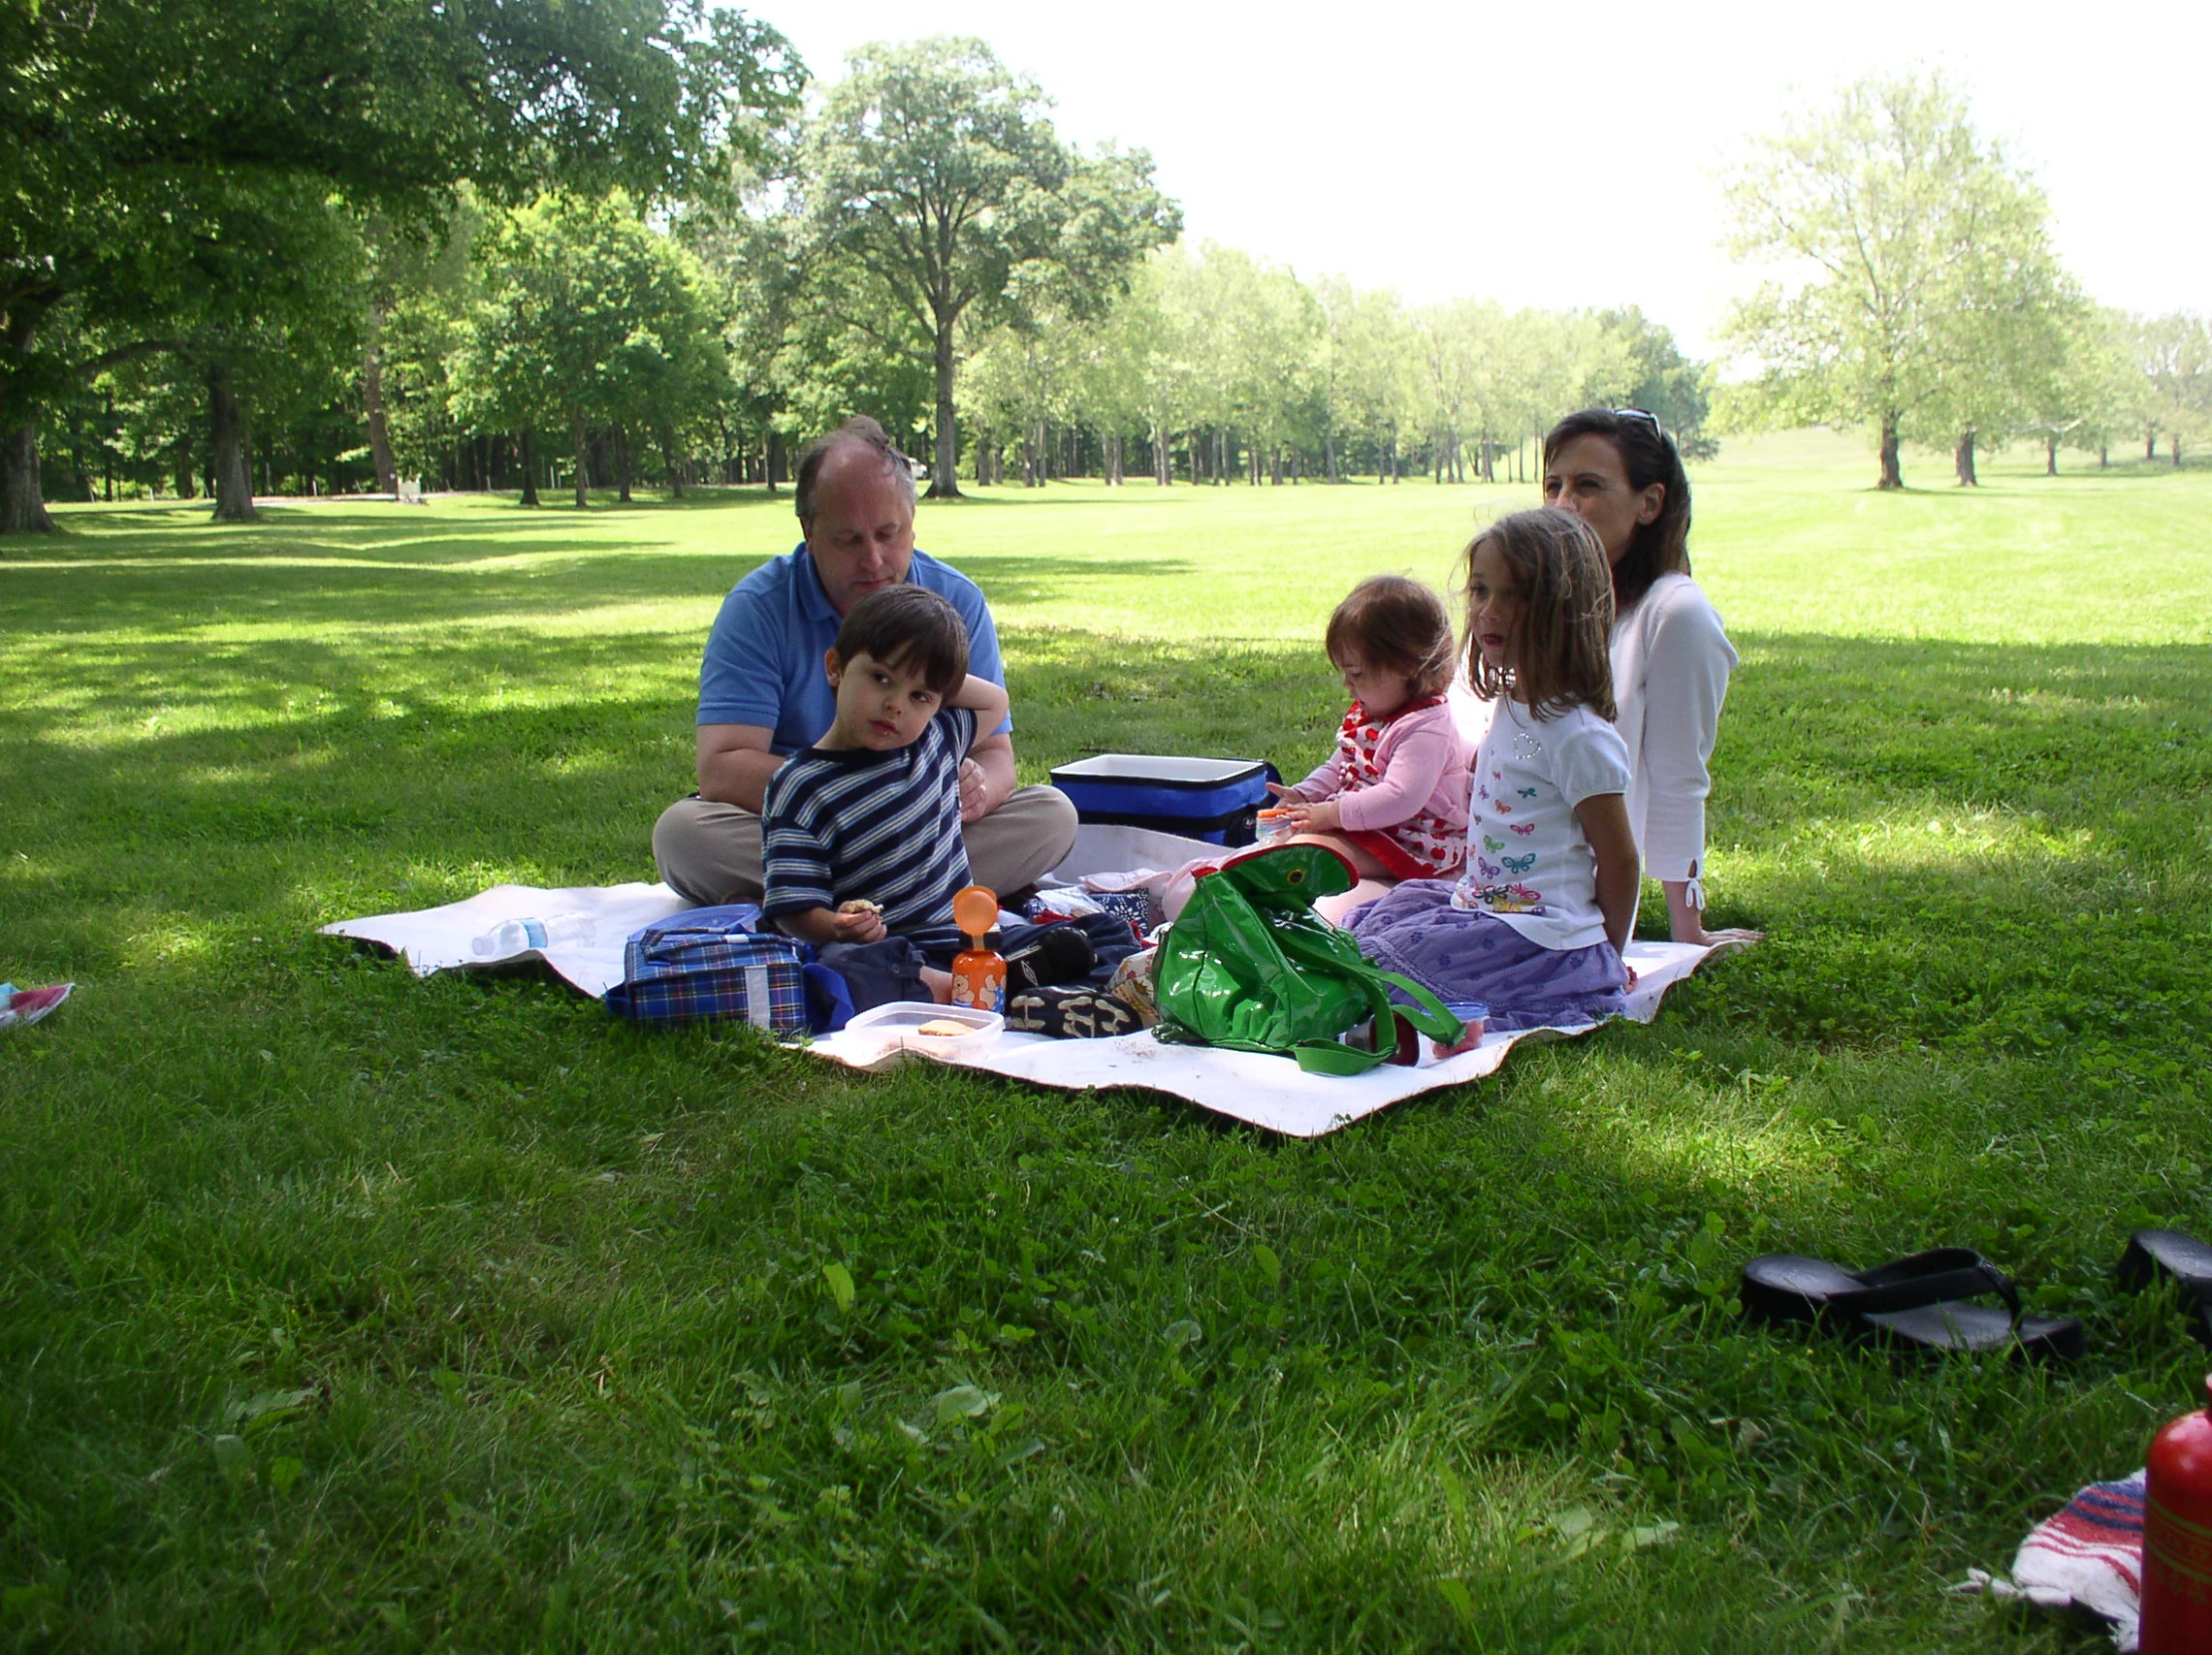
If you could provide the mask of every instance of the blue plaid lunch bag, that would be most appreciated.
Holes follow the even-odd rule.
[[[608,1010],[637,1022],[741,1019],[777,1035],[807,1033],[810,1021],[802,967],[811,952],[790,936],[758,930],[762,912],[756,904],[745,903],[692,909],[646,925],[626,940],[625,981],[606,992]]]

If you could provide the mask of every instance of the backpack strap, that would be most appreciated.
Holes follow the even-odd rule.
[[[1273,933],[1294,963],[1352,978],[1368,991],[1381,1046],[1383,1029],[1396,1027],[1394,1020],[1402,1017],[1419,1032],[1437,1040],[1456,1041],[1465,1027],[1427,988],[1400,974],[1385,971],[1354,951],[1349,955],[1290,926]],[[1301,1041],[1290,1053],[1304,1072],[1340,1076],[1364,1074],[1390,1060],[1392,1048],[1367,1053],[1334,1040]],[[1390,990],[1394,988],[1406,993],[1416,1003],[1408,1005],[1392,1000]]]

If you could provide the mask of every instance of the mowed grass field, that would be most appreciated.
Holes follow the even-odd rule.
[[[314,932],[328,920],[454,900],[491,884],[650,879],[649,826],[688,787],[698,651],[726,588],[795,538],[788,500],[752,493],[525,513],[502,499],[281,507],[238,529],[183,507],[68,509],[62,538],[0,543],[0,978],[81,985],[59,1014],[0,1043],[0,1646],[41,1650],[872,1648],[2090,1651],[2101,1635],[1945,1594],[2083,1483],[2129,1472],[2207,1367],[2171,1300],[2119,1296],[2109,1273],[2131,1226],[2211,1229],[2212,472],[1989,465],[1984,488],[1878,496],[1857,443],[1801,435],[1737,446],[1697,473],[1696,567],[1742,652],[1714,768],[1712,917],[1769,935],[1671,995],[1657,1023],[1521,1051],[1493,1081],[1423,1097],[1324,1141],[1282,1143],[1146,1093],[1071,1096],[921,1068],[857,1077],[730,1028],[638,1032],[548,980],[427,980]],[[1342,709],[1319,633],[1342,591],[1381,568],[1443,581],[1475,521],[1534,500],[1532,488],[1155,489],[1007,491],[922,510],[921,542],[985,584],[1007,643],[1024,778],[1100,749],[1320,760]],[[1784,1249],[1865,1265],[1934,1244],[1973,1244],[2016,1273],[2032,1306],[2085,1318],[2087,1359],[2058,1373],[1996,1358],[1923,1364],[1744,1326],[1733,1301],[1742,1259]]]

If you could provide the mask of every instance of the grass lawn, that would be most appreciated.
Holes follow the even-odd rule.
[[[426,981],[313,932],[330,919],[450,901],[491,884],[649,879],[651,820],[688,786],[698,651],[724,590],[795,536],[787,501],[753,494],[523,513],[504,500],[296,505],[235,529],[181,507],[68,509],[62,538],[0,543],[0,977],[81,984],[60,1013],[0,1047],[0,1648],[864,1648],[2096,1650],[2101,1636],[1943,1594],[2083,1482],[2128,1472],[2207,1366],[2170,1301],[2119,1297],[2108,1273],[2133,1225],[2211,1234],[2212,473],[1987,466],[1985,488],[1878,496],[1859,446],[1810,435],[1738,446],[1698,474],[1697,569],[1742,652],[1715,770],[1713,915],[1770,938],[1674,993],[1657,1024],[1519,1052],[1496,1080],[1417,1100],[1328,1140],[1282,1143],[1147,1094],[1064,1095],[926,1070],[857,1078],[730,1029],[636,1032],[546,980]],[[1475,517],[1531,502],[1517,488],[1155,489],[1008,491],[922,510],[922,543],[982,580],[1007,643],[1024,778],[1106,748],[1319,760],[1342,711],[1320,626],[1356,577],[1394,567],[1441,581]],[[1741,1326],[1733,1297],[1744,1256],[1793,1249],[1863,1265],[1941,1242],[1977,1245],[2017,1273],[2032,1306],[2085,1317],[2090,1354],[2066,1373],[1991,1359],[1918,1365]]]

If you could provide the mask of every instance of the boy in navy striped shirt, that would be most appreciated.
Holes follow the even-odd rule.
[[[895,933],[924,946],[958,945],[950,898],[970,881],[959,812],[958,768],[976,742],[999,726],[1010,704],[1002,686],[968,672],[968,639],[959,614],[943,597],[919,585],[901,583],[872,592],[851,607],[824,662],[837,702],[833,726],[815,744],[792,755],[771,779],[763,802],[764,914],[786,932],[815,945],[872,943]]]

